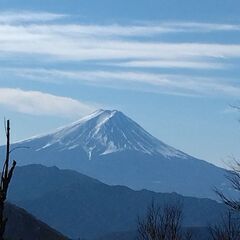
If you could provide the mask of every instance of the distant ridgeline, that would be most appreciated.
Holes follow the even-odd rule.
[[[162,207],[165,203],[172,204],[180,202],[183,206],[184,219],[182,225],[194,228],[196,232],[198,232],[197,236],[201,236],[202,229],[204,229],[211,223],[216,223],[225,210],[224,206],[212,200],[188,197],[184,197],[174,193],[170,194],[156,193],[147,190],[135,191],[123,186],[110,186],[102,183],[94,179],[71,170],[60,170],[55,167],[46,167],[39,165],[30,165],[16,168],[9,194],[9,200],[28,211],[39,219],[66,235],[75,239],[81,238],[93,239],[102,236],[122,236],[122,240],[126,237],[132,236],[137,227],[137,218],[145,215],[146,210],[153,200]],[[115,240],[115,238],[110,239]]]
[[[225,178],[226,172],[222,169],[202,160],[197,159],[171,147],[157,139],[147,132],[140,126],[121,112],[114,110],[99,110],[81,119],[52,133],[36,137],[14,144],[13,147],[29,147],[29,149],[19,149],[13,153],[14,157],[18,160],[18,164],[24,165],[31,164],[41,164],[47,166],[56,166],[63,169],[72,169],[111,185],[120,185],[127,186],[136,190],[146,189],[158,192],[175,192],[186,196],[190,196],[217,199],[212,189],[216,187],[224,191],[228,194],[232,194],[231,190]],[[0,147],[1,152],[4,147]]]

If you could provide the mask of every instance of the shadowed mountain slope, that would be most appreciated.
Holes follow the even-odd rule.
[[[158,204],[181,202],[183,206],[184,216],[184,225],[193,227],[206,226],[210,223],[216,222],[220,215],[225,209],[222,205],[212,200],[180,196],[176,193],[168,194],[157,193],[145,190],[138,191],[134,191],[126,187],[118,186],[110,186],[74,171],[68,170],[61,170],[55,167],[46,167],[39,165],[29,165],[31,166],[18,167],[12,180],[12,185],[9,194],[9,200],[24,208],[31,213],[52,227],[72,238],[93,238],[105,235],[112,232],[132,231],[136,229],[137,220],[138,216],[142,216],[153,199]]]
[[[6,228],[6,232],[5,236],[10,240],[17,240],[21,239],[26,240],[65,240],[69,239],[65,237],[61,234],[55,230],[54,230],[28,213],[24,210],[11,204],[7,204],[6,210],[5,213],[8,218],[8,220]]]
[[[217,167],[209,163],[190,156],[164,143],[151,135],[135,122],[119,111],[100,110],[78,121],[49,134],[32,138],[15,144],[11,147],[29,147],[29,149],[19,149],[13,152],[14,157],[18,160],[18,164],[25,165],[38,163],[47,166],[56,166],[63,169],[70,169],[75,170],[111,185],[124,185],[136,190],[147,189],[159,192],[176,192],[187,196],[215,198],[213,187],[217,187],[227,192],[230,191],[225,176],[225,170]],[[0,151],[3,151],[4,147],[0,147]]]

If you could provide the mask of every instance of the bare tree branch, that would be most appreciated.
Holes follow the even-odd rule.
[[[223,217],[222,216],[221,222],[215,225],[209,229],[212,240],[239,240],[240,238],[240,225],[238,217],[237,215],[232,212],[230,210],[227,215]]]
[[[30,147],[24,146],[19,146],[17,147],[16,147],[10,150],[10,154],[16,150],[21,149],[30,149]]]
[[[153,201],[147,210],[146,217],[142,220],[138,219],[138,240],[191,240],[192,236],[190,232],[185,233],[182,229],[182,208],[180,204],[170,205],[166,205],[162,208],[156,206]]]
[[[9,169],[10,159],[10,121],[8,120],[6,121],[5,122],[5,128],[7,141],[6,148],[6,156],[1,176],[0,189],[0,240],[4,240],[4,234],[7,221],[7,218],[4,217],[4,211],[5,203],[7,195],[9,184],[11,180],[14,170],[16,166],[16,162],[15,159],[12,163],[12,165]]]
[[[235,158],[234,161],[234,165],[231,166],[232,170],[230,171],[228,171],[228,175],[226,175],[227,180],[228,180],[235,191],[236,192],[240,193],[240,164]],[[214,189],[214,190],[217,195],[222,201],[223,203],[231,209],[236,211],[240,212],[240,199],[234,199],[225,195],[222,191],[218,189]]]

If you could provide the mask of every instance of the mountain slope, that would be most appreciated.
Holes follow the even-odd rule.
[[[189,197],[185,197],[175,194],[161,194],[145,190],[139,191],[134,191],[126,187],[118,186],[108,186],[96,180],[71,170],[60,170],[54,166],[50,168],[39,165],[29,165],[31,166],[18,167],[12,180],[12,184],[9,193],[9,200],[17,204],[62,233],[73,238],[96,238],[114,232],[133,231],[136,229],[137,217],[144,215],[146,209],[153,199],[158,204],[181,202],[183,206],[185,226],[206,226],[210,223],[216,222],[220,215],[225,210],[222,205],[214,201],[206,199],[198,199]]]
[[[37,137],[13,144],[13,148],[17,147],[26,146],[30,149],[19,149],[12,154],[18,160],[18,164],[24,165],[28,164],[39,163],[48,166],[57,166],[64,169],[72,169],[100,180],[108,184],[117,185],[124,185],[137,190],[143,189],[147,189],[159,192],[177,192],[184,195],[191,196],[216,198],[212,190],[214,186],[229,192],[229,187],[226,183],[225,174],[224,170],[208,163],[190,156],[165,144],[148,133],[136,123],[127,117],[123,113],[116,111],[100,110],[72,124],[47,135]]]
[[[44,223],[38,220],[32,216],[24,210],[15,206],[11,204],[7,204],[5,213],[7,214],[8,220],[6,228],[6,234],[7,239],[16,240],[22,239],[27,240],[31,240],[35,239],[42,240],[67,240],[67,238],[62,235],[48,226]]]
[[[120,152],[134,151],[149,155],[153,155],[157,156],[160,155],[164,157],[176,157],[187,158],[187,155],[165,144],[152,136],[136,123],[119,111],[113,110],[114,111],[106,110],[99,110],[82,119],[51,134],[49,134],[24,141],[20,144],[28,144],[35,140],[35,147],[38,147],[36,151],[40,152],[53,149],[60,151],[79,149],[84,150],[87,155],[89,160],[96,158],[103,155]]]

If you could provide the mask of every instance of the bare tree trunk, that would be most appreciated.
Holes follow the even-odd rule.
[[[6,156],[2,172],[0,186],[0,240],[4,240],[4,234],[6,226],[7,220],[6,216],[5,218],[4,215],[4,211],[5,203],[7,195],[8,187],[10,182],[16,165],[16,161],[13,161],[11,168],[9,170],[10,154],[11,153],[10,146],[10,122],[11,121],[7,120],[6,131],[6,138],[7,142],[6,149]]]

